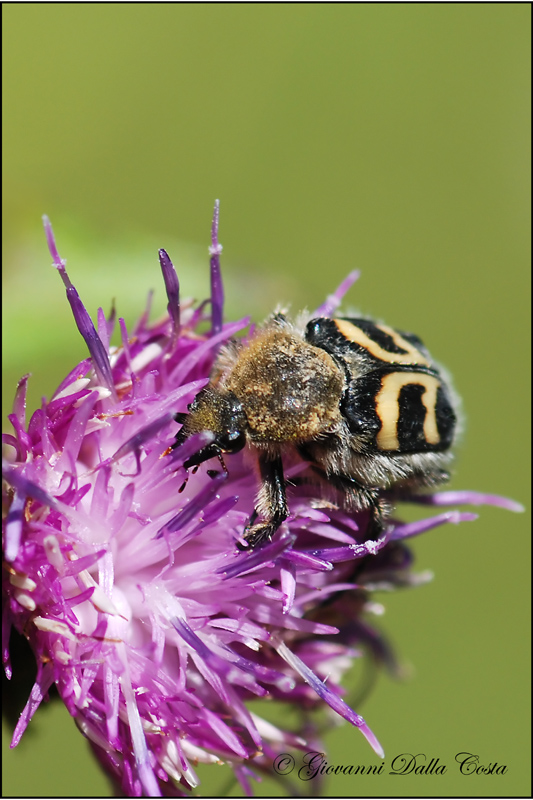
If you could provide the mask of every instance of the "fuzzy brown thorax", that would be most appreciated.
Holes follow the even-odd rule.
[[[332,430],[339,421],[339,403],[344,387],[344,375],[331,356],[322,349],[310,345],[298,334],[278,326],[262,331],[240,350],[238,359],[228,373],[222,377],[220,388],[232,392],[242,404],[247,418],[249,439],[254,443],[295,443],[312,439]]]

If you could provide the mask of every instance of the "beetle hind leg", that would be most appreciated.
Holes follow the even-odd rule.
[[[313,463],[312,468],[315,473],[319,475],[323,482],[337,490],[344,500],[344,507],[364,510],[368,509],[370,513],[368,532],[368,539],[378,539],[387,526],[387,518],[390,513],[390,506],[385,499],[381,496],[379,488],[366,486],[352,477],[338,473],[329,473]]]

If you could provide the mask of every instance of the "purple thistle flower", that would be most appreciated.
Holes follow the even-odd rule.
[[[3,659],[7,676],[11,678],[8,640],[12,626],[29,640],[37,661],[37,679],[12,737],[15,746],[53,683],[101,762],[127,796],[181,794],[198,785],[194,763],[229,763],[248,794],[250,771],[269,771],[274,757],[287,749],[316,747],[318,728],[310,713],[324,705],[359,729],[380,758],[384,751],[366,723],[343,699],[342,677],[364,644],[381,662],[394,663],[387,644],[365,621],[372,588],[415,585],[425,578],[411,573],[411,555],[403,540],[445,523],[475,519],[475,514],[447,511],[410,525],[393,522],[377,541],[366,535],[368,512],[349,513],[328,505],[317,507],[306,486],[293,486],[290,518],[270,544],[249,552],[238,552],[235,545],[253,509],[257,485],[239,452],[228,460],[229,475],[214,471],[210,462],[188,476],[182,463],[210,440],[207,432],[192,437],[174,451],[168,450],[178,429],[173,414],[184,410],[207,381],[219,346],[248,325],[248,319],[224,324],[217,203],[212,225],[210,308],[180,302],[178,277],[166,251],[158,251],[168,300],[168,317],[151,325],[145,313],[130,334],[120,318],[121,346],[109,346],[115,318],[106,319],[100,309],[96,329],[67,274],[47,219],[44,223],[50,252],[64,284],[78,328],[91,354],[68,375],[51,398],[26,421],[26,375],[19,383],[10,420],[15,434],[3,436],[8,456],[4,470]],[[246,700],[269,697],[298,707],[309,715],[304,732],[278,729],[247,710]],[[407,499],[434,506],[486,503],[517,511],[518,504],[496,496],[465,492],[448,492]],[[353,272],[319,310],[319,315],[331,315],[357,276]]]

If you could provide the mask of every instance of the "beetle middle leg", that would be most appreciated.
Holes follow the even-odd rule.
[[[243,534],[246,544],[237,543],[237,547],[241,550],[253,549],[260,546],[266,542],[270,541],[284,520],[288,517],[289,511],[286,498],[285,483],[282,460],[280,456],[272,458],[262,454],[259,458],[259,464],[261,479],[261,487],[259,492],[257,506]],[[260,523],[254,524],[259,515],[263,519]]]

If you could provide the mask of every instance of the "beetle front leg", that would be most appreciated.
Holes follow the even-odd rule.
[[[265,455],[260,455],[259,464],[261,479],[261,486],[258,497],[257,507],[243,534],[246,544],[237,543],[237,547],[241,550],[253,549],[271,540],[282,523],[289,516],[289,510],[287,504],[285,488],[285,481],[281,457],[269,458]],[[260,515],[262,519],[261,523],[254,524],[255,520]]]

